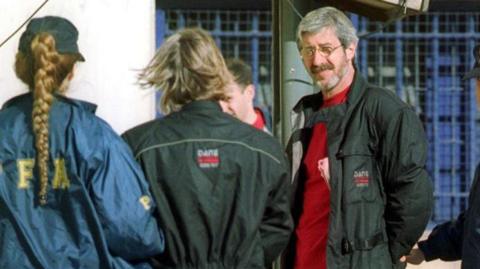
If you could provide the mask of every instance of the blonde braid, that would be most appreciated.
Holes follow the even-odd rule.
[[[59,59],[59,55],[56,51],[54,38],[48,34],[40,34],[34,38],[31,45],[33,60],[34,58],[34,70],[37,70],[34,74],[34,92],[33,90],[34,99],[32,115],[33,125],[33,129],[35,137],[35,144],[37,151],[37,164],[40,180],[40,187],[39,194],[40,204],[46,204],[47,200],[49,151],[49,114],[53,99],[53,93],[60,85],[62,81],[58,81],[56,74],[56,69]]]
[[[48,184],[49,141],[49,114],[54,98],[53,93],[59,94],[61,86],[66,85],[65,80],[72,71],[75,64],[81,57],[79,54],[59,54],[56,49],[54,37],[47,33],[39,33],[31,42],[31,51],[27,53],[18,52],[16,56],[15,71],[18,78],[28,85],[33,94],[34,98],[32,114],[32,122],[35,139],[35,146],[37,151],[36,164],[40,178],[39,200],[42,205],[46,203]]]

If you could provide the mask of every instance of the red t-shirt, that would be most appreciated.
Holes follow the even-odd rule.
[[[326,251],[328,234],[329,216],[330,211],[329,166],[327,150],[327,132],[325,123],[317,123],[314,127],[308,148],[303,162],[304,166],[305,182],[305,186],[303,196],[303,210],[295,231],[296,237],[296,246],[295,269],[326,269]],[[320,109],[340,104],[345,101],[350,88],[348,88],[326,100]]]
[[[266,123],[264,117],[264,116],[260,109],[254,108],[255,113],[256,115],[256,119],[254,123],[252,125],[256,128],[261,130],[265,130],[264,129],[266,125]]]

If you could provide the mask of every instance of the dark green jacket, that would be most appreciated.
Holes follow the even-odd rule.
[[[422,125],[413,110],[390,91],[369,85],[357,72],[346,102],[340,105],[318,110],[323,101],[321,93],[304,97],[294,108],[292,125],[294,129],[287,149],[292,162],[292,181],[295,191],[293,217],[298,220],[302,206],[303,181],[301,165],[313,126],[319,122],[324,122],[327,127],[328,154],[330,171],[330,211],[327,257],[328,268],[336,269],[345,268],[359,269],[366,268],[397,268],[395,264],[402,255],[408,254],[410,249],[421,235],[430,217],[433,198],[432,185],[425,168],[427,145]],[[293,262],[295,243],[293,239],[286,264]]]
[[[158,258],[159,268],[194,268],[205,269],[225,268],[232,269],[236,268],[255,269],[271,263],[287,245],[293,226],[290,210],[289,171],[285,154],[280,144],[269,135],[254,128],[222,112],[218,103],[209,101],[196,101],[184,106],[181,111],[172,113],[164,118],[141,125],[125,133],[124,137],[133,150],[156,194],[159,211],[159,223],[164,229],[166,241],[165,253]]]

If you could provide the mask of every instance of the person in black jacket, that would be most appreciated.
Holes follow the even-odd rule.
[[[293,131],[287,149],[292,162],[292,185],[295,190],[293,213],[296,225],[293,239],[285,257],[285,267],[299,269],[347,268],[364,269],[383,268],[401,268],[405,266],[399,259],[408,253],[423,232],[429,220],[433,201],[432,183],[425,169],[427,143],[422,124],[412,108],[400,100],[393,92],[368,83],[357,70],[354,63],[358,40],[353,24],[343,12],[332,7],[324,7],[309,12],[300,22],[297,32],[297,44],[303,63],[320,92],[303,97],[293,109],[292,120]]]
[[[158,268],[222,268],[229,269],[236,268],[255,269],[270,265],[285,247],[289,239],[293,226],[289,208],[289,173],[286,157],[279,143],[269,135],[254,128],[223,112],[219,103],[227,101],[227,92],[233,80],[213,39],[207,32],[199,28],[186,28],[168,37],[139,77],[145,86],[154,86],[162,90],[161,107],[166,116],[143,124],[128,131],[123,135],[149,180],[159,208],[159,223],[165,232],[166,246],[164,254],[155,258]]]
[[[480,165],[478,165],[475,174],[469,196],[469,204],[467,210],[459,215],[457,219],[443,223],[435,227],[427,240],[418,242],[418,246],[411,251],[409,255],[404,258],[408,263],[415,264],[419,264],[425,261],[429,261],[437,259],[448,261],[462,260],[462,269],[474,269],[479,268],[480,264],[480,186],[478,182],[480,175]],[[465,75],[464,79],[469,79],[476,78],[476,85],[477,107],[480,102],[480,44],[474,48],[474,56],[476,60],[474,68],[470,72]]]

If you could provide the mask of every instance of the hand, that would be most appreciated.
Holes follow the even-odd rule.
[[[423,252],[417,247],[413,248],[409,254],[409,255],[401,257],[400,261],[402,262],[406,262],[414,265],[418,265],[422,263],[425,259]]]

